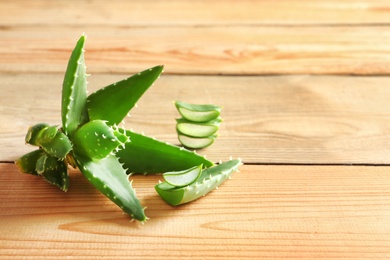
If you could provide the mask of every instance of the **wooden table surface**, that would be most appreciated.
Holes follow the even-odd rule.
[[[1,0],[0,8],[0,259],[172,259],[347,258],[390,259],[390,4],[389,0],[335,1],[290,0],[260,1],[130,1],[120,0],[98,1]],[[197,152],[215,161],[241,157],[245,164],[233,177],[207,196],[192,203],[178,207],[167,206],[157,195],[153,187],[162,176],[134,176],[134,185],[150,219],[145,225],[131,221],[112,203],[91,186],[77,170],[71,170],[71,187],[66,194],[36,177],[19,173],[13,161],[33,148],[24,144],[24,136],[28,127],[39,122],[60,125],[61,86],[68,58],[77,39],[84,31],[88,36],[85,54],[91,91],[155,65],[164,64],[165,70],[162,76],[138,103],[138,107],[126,121],[126,127],[177,145],[174,119],[179,117],[172,100],[223,105],[223,121],[215,145]]]

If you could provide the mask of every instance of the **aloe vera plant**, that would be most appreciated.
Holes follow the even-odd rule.
[[[70,182],[68,172],[68,165],[78,169],[92,185],[134,219],[144,222],[147,218],[129,179],[129,175],[133,173],[141,173],[145,174],[177,171],[192,172],[194,180],[199,178],[202,168],[214,169],[214,163],[193,152],[117,126],[135,105],[138,100],[160,75],[164,66],[157,66],[141,72],[121,81],[109,85],[87,96],[87,80],[86,67],[84,61],[84,47],[86,38],[84,34],[78,41],[70,57],[64,79],[62,90],[62,126],[50,126],[44,123],[40,123],[30,127],[26,135],[26,142],[39,148],[19,158],[16,163],[22,172],[42,177],[47,181],[65,191],[69,188]],[[188,179],[178,176],[169,176],[166,178],[174,180],[170,183],[176,184]],[[199,172],[194,172],[195,167]],[[190,182],[184,184],[189,186]]]

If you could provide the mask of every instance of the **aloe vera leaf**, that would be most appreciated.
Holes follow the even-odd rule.
[[[45,129],[41,130],[41,134],[37,140],[38,145],[42,147],[43,150],[52,156],[56,157],[60,159],[64,159],[68,153],[72,150],[72,144],[66,135],[60,131],[56,131],[57,126],[52,126],[54,127],[49,127]]]
[[[86,104],[87,94],[86,89],[87,85],[86,74],[86,67],[84,61],[84,47],[86,38],[83,34],[78,41],[71,55],[64,78],[62,92],[62,124],[64,132],[71,140],[77,128],[84,123],[88,121],[88,116],[86,108]]]
[[[64,159],[68,153],[72,150],[72,145],[71,143],[65,134],[61,132],[57,132],[56,136],[51,140],[50,141],[44,140],[40,141],[39,144],[41,146],[44,151],[51,155],[60,159]]]
[[[41,149],[37,149],[22,156],[15,161],[16,165],[17,165],[21,172],[30,174],[35,175],[39,175],[37,171],[36,170],[36,165],[37,161],[45,152]]]
[[[216,137],[215,135],[207,137],[193,137],[181,134],[178,134],[178,139],[182,145],[188,148],[197,149],[201,149],[210,146],[214,141]]]
[[[176,127],[178,132],[185,135],[195,137],[208,137],[215,134],[218,130],[221,122],[221,118],[217,118],[206,122],[200,123],[195,123],[186,119],[182,118],[180,119],[176,119],[177,123]]]
[[[28,143],[32,145],[36,145],[39,146],[39,144],[37,142],[37,140],[41,133],[41,129],[42,130],[46,128],[50,126],[49,125],[45,123],[39,123],[35,125],[30,127],[27,132],[25,139],[26,143]]]
[[[195,200],[205,195],[219,186],[234,172],[238,170],[238,167],[242,164],[240,158],[235,160],[231,160],[213,167],[208,168],[203,171],[198,179],[190,185],[182,187],[174,187],[174,186],[164,182],[156,185],[155,188],[158,194],[169,204],[175,206],[187,203]]]
[[[39,175],[41,175],[46,169],[46,161],[48,157],[49,156],[45,153],[43,153],[38,159],[36,163],[36,170]]]
[[[169,184],[177,187],[181,187],[186,186],[192,183],[198,179],[202,172],[202,165],[198,165],[200,166],[195,166],[189,169],[181,171],[166,172],[163,175],[164,180]]]
[[[37,173],[43,177],[46,181],[58,187],[63,191],[67,191],[69,187],[69,177],[66,163],[64,161],[60,161],[55,158],[44,153],[37,161],[36,168]]]
[[[94,120],[99,119],[108,121],[108,124],[114,125],[115,124],[119,124],[128,113],[135,105],[139,99],[160,75],[163,70],[163,66],[156,66],[132,76],[124,80],[114,83],[95,92],[88,96],[87,103],[88,112],[90,120]]]
[[[215,164],[202,156],[193,152],[177,146],[160,141],[150,137],[139,134],[129,130],[126,130],[126,135],[130,137],[130,142],[126,143],[124,148],[115,153],[123,164],[128,173],[161,173],[171,171],[177,171],[184,170],[197,165],[203,164],[204,167],[209,167]]]
[[[58,132],[59,131],[58,126],[52,125],[54,126],[49,126],[42,131],[40,137],[41,140],[48,142],[52,141],[54,139]]]
[[[180,114],[186,119],[195,122],[206,122],[215,119],[220,115],[221,107],[219,106],[214,105],[210,104],[191,104],[179,101],[175,101],[175,105]]]
[[[72,148],[72,144],[66,135],[59,130],[57,126],[49,126],[45,124],[41,123],[34,126],[30,127],[26,136],[26,142],[34,145],[39,146],[47,153],[60,159],[64,159],[69,152],[70,152]]]
[[[229,176],[234,172],[238,170],[239,166],[243,164],[241,159],[239,158],[237,159],[229,159],[231,160],[225,162],[221,162],[217,165],[213,167],[208,168],[202,171],[201,175],[200,176],[197,180],[199,183],[211,178],[229,174]]]
[[[128,177],[117,158],[113,155],[109,155],[101,160],[93,160],[86,157],[77,155],[77,150],[74,155],[78,167],[82,173],[91,183],[95,187],[103,194],[121,208],[124,212],[128,213],[131,217],[140,221],[144,221],[147,219],[143,209],[136,195],[131,183],[128,179]]]
[[[131,140],[126,135],[121,133],[113,127],[107,125],[104,121],[100,120],[95,120],[89,122],[85,124],[76,131],[74,138],[74,145],[80,155],[83,155],[89,158],[94,159],[101,159],[105,157],[111,153],[121,145],[125,146],[123,145]]]

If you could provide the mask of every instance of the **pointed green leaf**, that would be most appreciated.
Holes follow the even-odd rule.
[[[203,164],[204,167],[210,167],[214,163],[206,159],[206,158],[186,149],[157,140],[150,137],[127,130],[126,131],[126,135],[130,137],[130,142],[126,143],[125,148],[116,153],[122,163],[124,163],[124,167],[128,173],[161,173],[171,171],[177,171],[184,170],[197,165]]]
[[[42,149],[38,149],[24,155],[16,160],[15,162],[18,167],[22,173],[26,173],[34,175],[38,175],[38,173],[36,170],[36,166],[37,160],[45,153]]]
[[[45,138],[47,137],[45,135],[46,131],[43,131],[42,136],[43,137],[39,142],[39,146],[40,146],[50,155],[60,159],[64,159],[68,153],[72,150],[72,145],[70,141],[67,136],[63,133],[59,131],[58,131],[54,137],[54,138],[50,139],[52,133],[49,133],[50,137]],[[52,131],[52,128],[50,128],[46,129],[50,132]]]
[[[86,88],[87,84],[86,77],[86,69],[84,61],[84,46],[86,37],[82,36],[78,41],[73,51],[69,60],[63,83],[62,96],[62,123],[64,132],[72,139],[77,128],[88,120],[86,109],[86,97],[87,99]]]
[[[99,119],[108,121],[108,124],[114,125],[115,124],[119,124],[128,113],[135,105],[138,100],[160,75],[163,69],[163,66],[156,66],[132,76],[126,79],[103,88],[88,96],[87,103],[89,118],[93,120]]]
[[[56,157],[60,159],[64,159],[71,150],[72,149],[72,145],[68,137],[62,132],[58,128],[58,126],[49,126],[45,124],[40,123],[30,128],[26,136],[26,142],[27,142],[33,145],[39,146],[47,153],[52,156]]]
[[[37,161],[36,167],[36,171],[48,182],[58,187],[63,191],[67,191],[69,187],[69,179],[67,167],[66,163],[64,161],[60,161],[53,157],[46,154],[43,154]]]
[[[48,141],[50,141],[54,139],[57,134],[59,130],[58,126],[54,125],[55,126],[50,126],[47,128],[45,130],[42,134],[42,138]]]
[[[131,184],[128,180],[128,176],[115,156],[110,155],[100,160],[94,160],[81,156],[77,155],[77,151],[75,151],[75,157],[78,167],[83,174],[99,191],[116,204],[125,212],[135,219],[141,221],[145,221],[146,217],[143,209],[133,189]]]
[[[25,138],[26,143],[30,143],[28,144],[39,146],[38,142],[37,144],[37,138],[38,140],[41,133],[41,129],[42,130],[46,128],[50,126],[49,125],[45,123],[39,123],[29,128]]]

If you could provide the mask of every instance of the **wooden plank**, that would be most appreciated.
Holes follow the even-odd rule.
[[[39,72],[44,73],[64,71],[71,51],[77,39],[84,31],[90,36],[86,46],[86,59],[92,73],[121,73],[138,72],[139,68],[146,68],[161,64],[166,64],[166,74],[223,74],[246,75],[275,74],[390,74],[390,28],[386,26],[377,27],[367,26],[352,27],[348,26],[300,26],[292,27],[281,26],[253,27],[249,26],[183,27],[154,27],[88,26],[77,27],[71,26],[32,26],[11,27],[1,32],[0,51],[0,72]]]
[[[250,76],[245,77],[225,76],[181,76],[163,75],[138,103],[138,108],[133,110],[130,118],[125,119],[125,126],[171,143],[178,144],[175,128],[175,120],[179,115],[171,101],[178,100],[194,103],[211,103],[223,106],[222,115],[224,121],[221,125],[218,138],[212,146],[198,152],[215,161],[227,159],[230,155],[242,158],[247,163],[360,164],[390,164],[390,104],[388,100],[390,93],[390,79],[386,77],[305,76],[270,76],[266,77]],[[51,124],[60,124],[60,107],[62,79],[62,74],[0,74],[2,81],[0,100],[0,161],[12,161],[33,148],[24,144],[24,136],[28,127],[39,122],[47,122]],[[113,82],[121,80],[129,75],[116,75],[96,74],[89,77],[89,90],[93,91]]]
[[[254,1],[250,0],[196,1],[184,1],[180,0],[168,1],[134,1],[112,0],[108,2],[103,0],[81,1],[74,2],[66,1],[48,1],[40,0],[32,2],[28,0],[3,0],[0,4],[0,15],[2,25],[23,25],[27,24],[48,25],[56,24],[63,25],[84,25],[88,24],[99,25],[151,26],[190,25],[238,25],[247,24],[252,25],[285,24],[293,25],[298,24],[381,24],[390,22],[389,13],[390,5],[388,1],[384,0],[359,1],[351,0],[335,1],[286,0],[270,1],[262,0]]]
[[[0,259],[26,259],[39,258],[62,259],[66,257],[88,259],[100,258],[131,259],[166,259],[189,258],[226,259],[271,257],[276,259],[289,258],[350,258],[388,259],[390,255],[390,203],[388,167],[243,166],[233,177],[207,196],[192,203],[174,208],[164,203],[155,192],[153,187],[162,176],[134,176],[134,185],[141,202],[149,207],[145,210],[151,219],[144,225],[134,222],[130,223],[129,218],[121,213],[118,208],[99,193],[77,172],[71,171],[71,188],[66,194],[35,176],[19,174],[15,166],[8,164],[0,164],[0,207]]]

